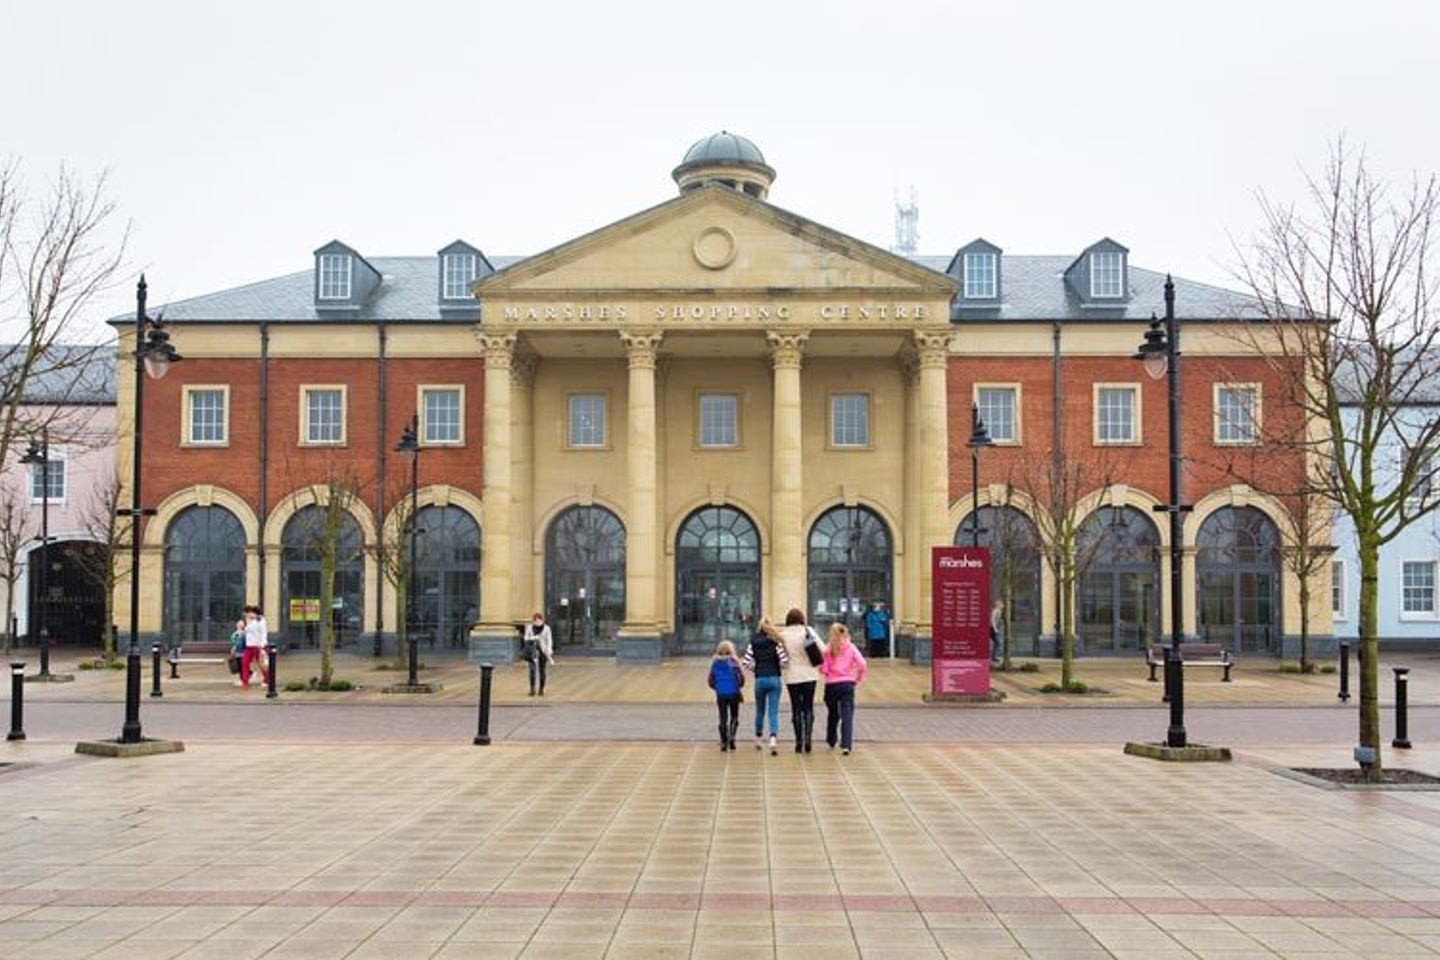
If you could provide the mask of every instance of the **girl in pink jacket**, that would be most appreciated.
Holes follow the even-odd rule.
[[[855,689],[865,679],[867,668],[866,659],[851,641],[846,625],[837,622],[830,626],[828,641],[819,670],[825,680],[824,697],[827,709],[827,744],[832,750],[836,745],[838,728],[840,745],[845,756],[850,754],[853,744]]]

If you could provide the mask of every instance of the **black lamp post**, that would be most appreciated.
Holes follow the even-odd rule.
[[[416,634],[416,582],[418,491],[418,466],[420,447],[418,436],[418,415],[412,415],[411,423],[405,428],[395,448],[396,452],[409,456],[411,465],[411,505],[408,518],[410,529],[409,556],[406,581],[407,585],[406,606],[407,670],[407,686],[418,687],[418,644]]]
[[[137,285],[132,453],[131,502],[129,510],[131,550],[130,579],[129,642],[127,650],[125,716],[120,738],[120,743],[131,744],[142,742],[142,730],[139,717],[141,680],[141,655],[139,642],[140,518],[155,513],[142,507],[143,393],[146,378],[161,379],[166,375],[171,364],[181,360],[160,320],[146,314],[147,285],[143,273]]]
[[[20,459],[21,463],[33,466],[39,465],[41,473],[41,534],[39,552],[40,557],[38,583],[39,603],[34,606],[35,629],[40,641],[40,656],[39,679],[48,680],[51,676],[47,609],[48,601],[47,577],[50,560],[48,556],[48,505],[50,498],[50,460],[48,448],[48,429],[42,428],[40,443],[30,442],[27,452]],[[35,565],[32,561],[29,565],[31,574],[35,574]],[[36,553],[32,550],[30,557],[35,557]]]
[[[1180,647],[1183,635],[1182,572],[1183,544],[1182,514],[1192,508],[1182,503],[1180,485],[1181,481],[1179,359],[1179,327],[1174,310],[1175,294],[1173,280],[1167,275],[1164,288],[1165,316],[1163,323],[1153,316],[1135,358],[1143,361],[1146,374],[1154,380],[1166,375],[1168,382],[1169,502],[1154,509],[1168,513],[1170,542],[1171,641],[1165,665],[1166,688],[1169,698],[1170,716],[1166,742],[1172,748],[1187,746],[1184,718],[1183,666]]]
[[[970,538],[972,547],[979,547],[980,529],[978,515],[979,508],[978,495],[978,462],[980,449],[991,446],[994,442],[979,415],[977,404],[972,403],[972,433],[966,445],[971,449],[972,467],[972,509],[970,515]]]

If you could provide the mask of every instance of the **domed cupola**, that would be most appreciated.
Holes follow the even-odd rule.
[[[764,200],[776,175],[775,170],[766,164],[763,155],[757,146],[747,138],[723,130],[697,141],[688,149],[680,165],[671,172],[682,193],[709,183],[717,183]]]

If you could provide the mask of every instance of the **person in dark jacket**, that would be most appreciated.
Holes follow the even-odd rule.
[[[721,641],[717,646],[709,669],[708,684],[715,694],[719,719],[719,729],[722,751],[735,749],[739,718],[739,706],[742,701],[743,672],[733,644],[729,641]]]
[[[883,601],[875,600],[862,619],[867,643],[867,653],[872,657],[888,656],[889,648],[890,615]]]
[[[756,702],[755,731],[756,750],[762,749],[765,722],[768,714],[769,748],[772,756],[777,754],[778,716],[783,672],[788,663],[788,656],[784,645],[771,637],[775,629],[767,617],[761,622],[760,629],[752,638],[743,660],[744,667],[755,675],[754,687]]]

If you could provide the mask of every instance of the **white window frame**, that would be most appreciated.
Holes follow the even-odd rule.
[[[473,253],[447,253],[442,255],[442,300],[466,300],[473,299],[470,288],[478,272],[477,256]],[[459,293],[452,292],[452,263],[468,264],[468,271],[464,271],[466,277],[461,283]]]
[[[997,298],[998,282],[998,258],[995,253],[986,251],[965,252],[962,259],[963,279],[963,298],[968,299],[993,299]],[[987,284],[972,283],[972,262],[976,264],[985,264],[988,269],[986,273]]]
[[[317,299],[324,301],[342,301],[351,299],[353,287],[354,257],[349,254],[337,253],[323,253],[319,257],[317,284]],[[343,279],[343,292],[335,292],[340,289],[336,287],[327,292],[327,265],[343,262],[345,267]]]
[[[348,430],[348,391],[345,384],[305,384],[300,387],[300,445],[308,447],[340,447],[346,445]],[[310,405],[310,396],[320,392],[338,393],[340,398],[339,409],[339,439],[314,439],[311,434],[312,427]]]
[[[699,450],[733,450],[741,447],[741,395],[735,391],[712,390],[701,390],[696,393],[695,411],[696,415],[695,436],[695,447]],[[729,399],[733,405],[732,441],[727,443],[706,442],[704,434],[705,420],[703,415],[706,398],[722,398]]]
[[[1413,508],[1435,499],[1434,487],[1440,477],[1436,471],[1437,452],[1432,451],[1428,456],[1429,467],[1426,478],[1416,478],[1424,483],[1424,488],[1412,487],[1406,498],[1407,506]],[[1397,483],[1403,475],[1406,463],[1417,449],[1402,441],[1396,453],[1396,462],[1395,466]]]
[[[980,408],[980,394],[982,390],[1009,390],[1012,395],[1012,413],[1013,437],[1006,439],[998,438],[993,431],[990,420],[985,417],[983,408],[980,409],[980,415],[990,433],[992,441],[998,446],[1019,446],[1023,443],[1022,436],[1023,431],[1021,418],[1023,389],[1019,382],[976,382],[972,388],[972,403]]]
[[[1399,619],[1403,621],[1433,621],[1440,620],[1440,562],[1433,558],[1409,558],[1400,560],[1399,575]],[[1405,569],[1411,565],[1427,565],[1432,569],[1431,606],[1429,610],[1406,611],[1405,598]]]
[[[221,384],[193,384],[182,387],[182,428],[181,447],[220,448],[229,447],[229,427],[231,407],[229,385]],[[218,392],[222,395],[221,426],[221,440],[195,440],[193,432],[193,394]]]
[[[1348,611],[1349,595],[1347,578],[1348,566],[1346,558],[1337,557],[1331,559],[1331,597],[1332,619],[1337,622],[1344,622],[1349,620]],[[1337,597],[1338,591],[1338,604],[1336,603]]]
[[[1122,299],[1125,295],[1125,254],[1117,250],[1099,250],[1090,252],[1089,259],[1090,283],[1090,295],[1092,299]],[[1104,262],[1108,264],[1113,257],[1118,270],[1118,292],[1101,292],[1097,286],[1097,280],[1101,274],[1100,265],[1102,257],[1106,258]]]
[[[460,447],[465,445],[465,407],[466,399],[465,386],[461,384],[419,384],[417,388],[417,405],[420,421],[420,431],[419,442],[422,447]],[[432,439],[429,435],[429,416],[427,400],[427,394],[441,392],[453,393],[457,395],[458,422],[457,427],[458,431],[456,439]]]
[[[873,449],[873,397],[869,391],[846,390],[832,392],[827,395],[827,447],[834,450],[857,451]],[[865,434],[863,443],[837,442],[836,433],[836,402],[841,398],[863,397],[864,404]]]
[[[569,450],[591,451],[610,449],[610,419],[608,414],[609,400],[608,391],[600,390],[573,391],[566,394],[566,415],[563,422],[565,433],[565,448]],[[600,441],[593,443],[574,443],[573,419],[574,415],[574,400],[581,397],[594,397],[600,399]]]
[[[1139,446],[1143,444],[1142,415],[1142,401],[1143,393],[1139,382],[1106,382],[1094,384],[1092,388],[1092,443],[1097,446]],[[1133,396],[1132,417],[1133,436],[1129,439],[1101,439],[1101,406],[1100,399],[1102,390],[1128,390]]]
[[[69,487],[68,458],[67,451],[62,447],[50,445],[47,452],[48,462],[29,464],[29,471],[27,475],[29,502],[36,505],[47,502],[51,505],[64,505],[68,498]],[[35,483],[43,468],[47,481],[55,475],[54,466],[59,463],[60,496],[50,496],[49,483],[42,488],[42,496],[35,496]]]
[[[1262,388],[1259,382],[1218,382],[1213,385],[1212,394],[1212,406],[1213,416],[1212,439],[1216,446],[1252,446],[1260,443],[1262,418]],[[1222,417],[1221,394],[1225,391],[1243,391],[1251,393],[1251,422],[1248,426],[1251,435],[1247,438],[1222,438],[1222,425],[1225,421]]]

